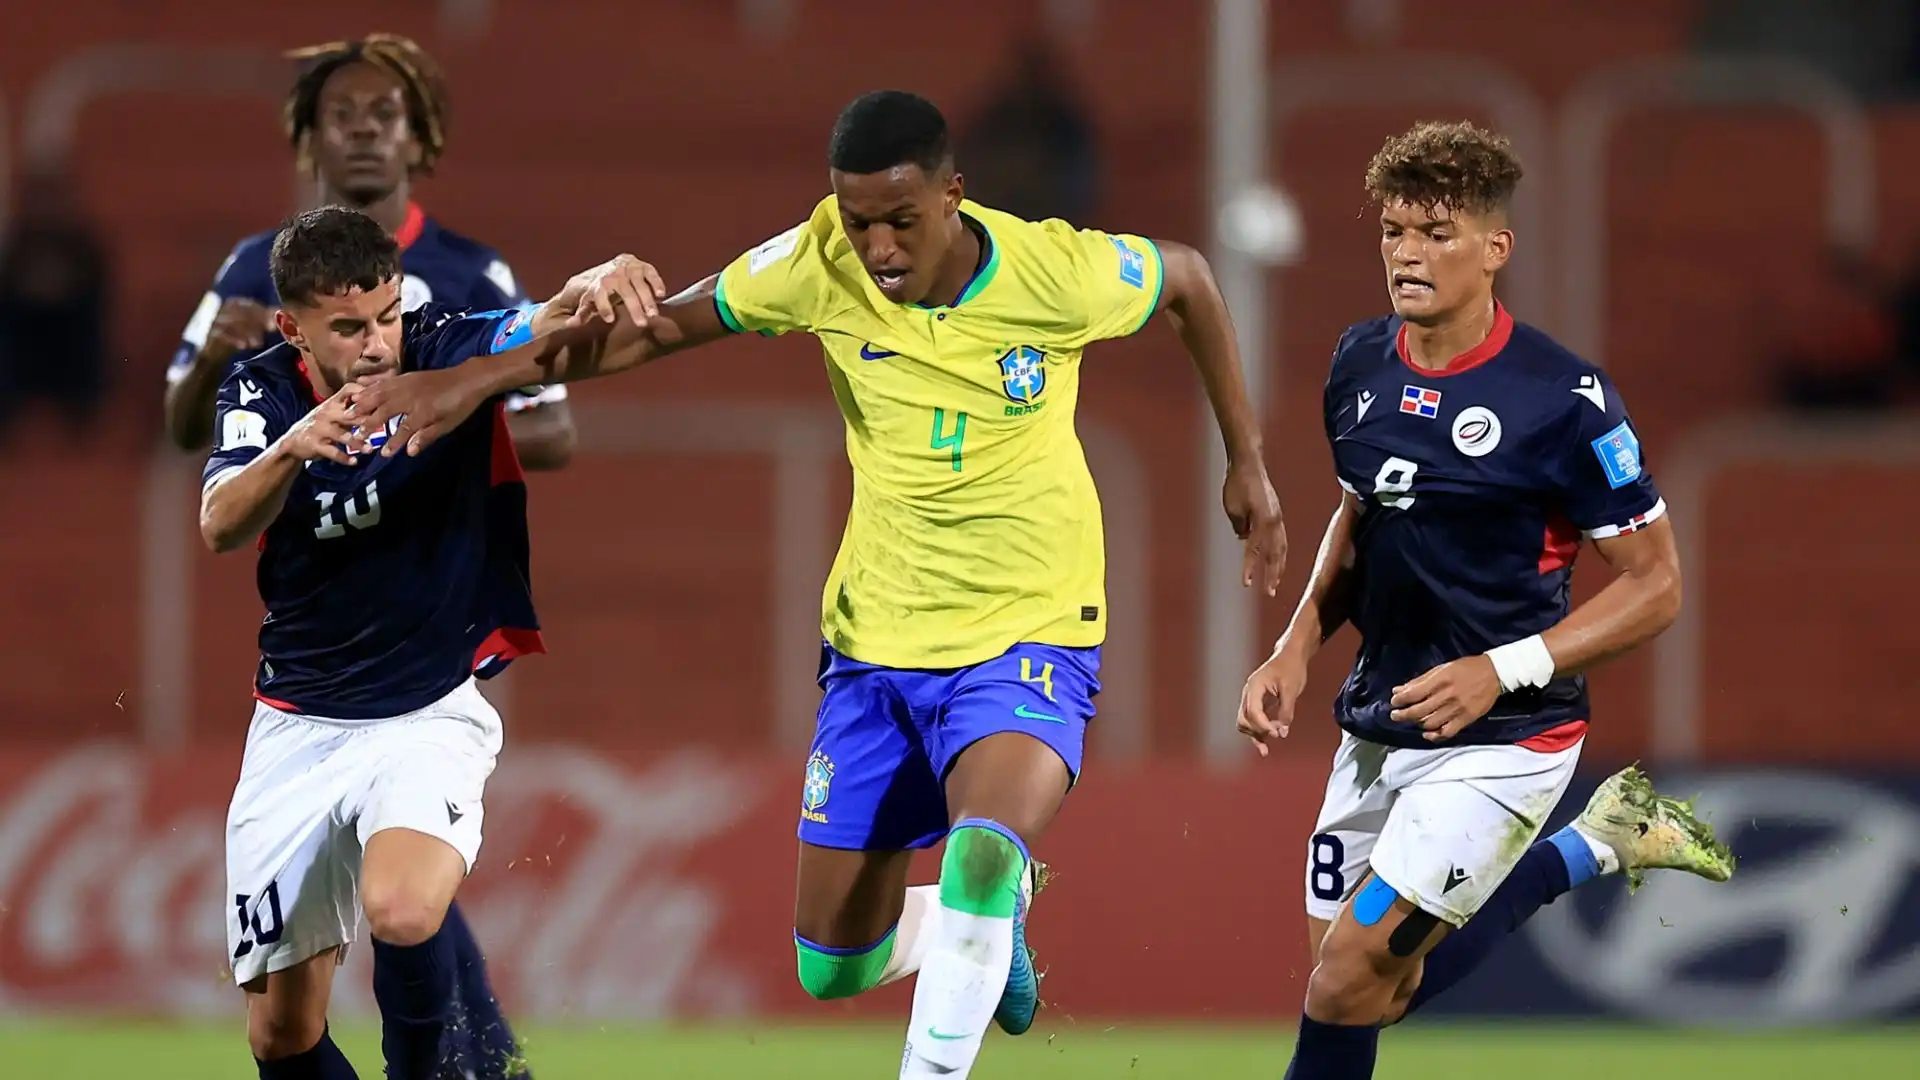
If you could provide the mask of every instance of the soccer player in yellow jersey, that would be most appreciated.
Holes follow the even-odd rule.
[[[801,984],[819,999],[849,996],[918,971],[902,1076],[967,1074],[991,1019],[1014,1035],[1028,1029],[1039,1002],[1023,924],[1035,879],[1030,854],[1078,775],[1107,619],[1100,507],[1073,425],[1085,346],[1134,333],[1166,310],[1199,369],[1229,453],[1223,505],[1247,547],[1244,580],[1274,591],[1285,559],[1286,534],[1244,388],[1229,315],[1204,258],[1186,246],[1017,218],[965,201],[940,111],[919,96],[889,90],[860,97],[840,114],[829,145],[832,191],[806,219],[662,304],[645,289],[617,283],[629,320],[609,304],[581,309],[573,326],[522,348],[448,370],[405,375],[369,389],[357,403],[369,430],[403,416],[383,452],[423,447],[490,394],[515,386],[600,376],[735,333],[811,332],[822,344],[855,476],[852,510],[823,597],[822,705],[802,788],[795,940]],[[907,888],[910,855],[946,839],[938,885]]]

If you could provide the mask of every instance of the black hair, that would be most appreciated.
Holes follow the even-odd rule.
[[[310,305],[319,296],[346,292],[355,287],[368,292],[401,273],[400,249],[396,239],[372,217],[360,211],[335,205],[304,211],[285,221],[279,230],[270,249],[270,274],[282,304]]]
[[[833,127],[829,149],[830,168],[850,174],[871,174],[912,163],[930,176],[951,163],[947,124],[940,110],[927,99],[905,91],[885,90],[864,94],[843,108]]]
[[[422,151],[415,171],[428,176],[445,149],[449,107],[442,73],[430,56],[408,37],[375,32],[362,39],[336,41],[289,51],[285,56],[304,65],[283,106],[283,125],[304,173],[313,169],[309,140],[317,121],[318,100],[325,83],[339,69],[353,62],[367,62],[388,72],[401,82],[407,106],[409,126]]]

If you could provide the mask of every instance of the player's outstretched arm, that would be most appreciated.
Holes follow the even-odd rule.
[[[368,384],[355,398],[356,415],[363,431],[377,431],[395,416],[403,419],[380,452],[390,457],[404,446],[410,455],[417,454],[492,397],[531,383],[563,383],[615,374],[667,355],[729,336],[715,303],[715,275],[660,303],[658,276],[651,266],[624,256],[587,273],[597,276],[589,289],[574,291],[583,274],[543,306],[534,323],[535,338],[523,345],[441,370],[417,372]]]
[[[1197,368],[1220,429],[1229,461],[1222,502],[1238,536],[1247,541],[1242,583],[1251,586],[1259,579],[1268,595],[1275,595],[1286,561],[1288,542],[1280,503],[1264,465],[1262,434],[1249,401],[1231,316],[1208,263],[1198,251],[1184,244],[1156,241],[1163,267],[1162,303]]]
[[[1244,688],[1238,729],[1253,741],[1263,757],[1269,741],[1289,735],[1296,700],[1305,688],[1310,662],[1321,646],[1348,618],[1354,560],[1352,537],[1359,510],[1357,497],[1348,491],[1333,515],[1318,551],[1308,585],[1286,629],[1276,643],[1271,655],[1249,678]]]
[[[203,540],[214,553],[224,553],[248,544],[265,531],[281,511],[294,482],[307,462],[323,458],[345,465],[352,462],[343,445],[354,422],[349,411],[352,393],[360,388],[350,382],[337,393],[315,407],[278,438],[250,457],[246,464],[215,473],[203,489],[200,523]],[[239,436],[215,453],[216,467],[221,454],[249,446],[246,425],[239,425]],[[249,444],[258,448],[264,439]]]

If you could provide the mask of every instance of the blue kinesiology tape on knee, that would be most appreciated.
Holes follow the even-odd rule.
[[[1355,920],[1362,926],[1373,926],[1379,923],[1398,898],[1396,891],[1377,875],[1371,877],[1352,902],[1352,909]]]

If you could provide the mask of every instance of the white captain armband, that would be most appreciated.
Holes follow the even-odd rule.
[[[1541,635],[1535,635],[1493,648],[1485,654],[1492,663],[1503,691],[1510,693],[1525,687],[1545,687],[1555,675],[1555,662]]]

